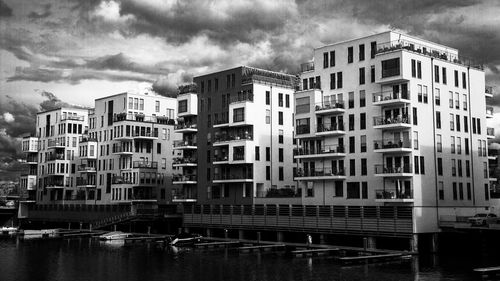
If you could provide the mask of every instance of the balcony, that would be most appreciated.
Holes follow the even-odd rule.
[[[328,145],[320,147],[319,147],[315,149],[300,149],[296,150],[296,154],[295,154],[294,158],[299,159],[305,159],[324,158],[328,158],[345,157],[345,148],[344,146],[332,145]]]
[[[93,142],[97,142],[97,138],[95,138],[87,136],[83,136],[81,137],[80,137],[79,141],[80,143]]]
[[[410,117],[410,115],[404,115],[396,117],[387,117],[381,116],[373,117],[373,122],[375,130],[376,129],[402,129],[411,128]]]
[[[37,154],[31,155],[33,154],[29,154],[26,158],[26,164],[34,165],[38,164],[38,158]]]
[[[228,127],[229,125],[229,121],[225,119],[216,119],[215,121],[214,119],[213,127],[215,128]]]
[[[292,188],[271,188],[264,191],[257,191],[256,196],[256,198],[299,198],[302,196],[301,189],[296,190]]]
[[[126,184],[134,184],[134,183],[131,179],[123,177],[124,176],[114,176],[113,175],[111,184],[113,185]]]
[[[494,111],[492,106],[487,106],[486,109],[486,118],[493,118],[493,115]]]
[[[136,131],[132,133],[132,137],[135,139],[153,140],[158,138],[158,132],[156,131]]]
[[[91,181],[87,179],[78,177],[76,180],[76,186],[79,187],[95,188],[96,187],[96,183],[95,181]]]
[[[376,194],[376,202],[393,203],[411,203],[414,201],[413,198],[413,190],[411,190],[407,193],[403,190],[397,191],[399,190],[388,190],[378,189],[380,190],[375,190]]]
[[[177,203],[193,203],[197,202],[197,192],[196,187],[191,187],[184,186],[180,187],[177,187],[172,189],[172,202]]]
[[[179,124],[175,126],[174,132],[179,133],[193,133],[197,132],[197,124]]]
[[[411,140],[407,139],[397,140],[397,141],[393,139],[394,140],[378,140],[374,141],[374,152],[387,153],[409,152],[413,151],[412,150]]]
[[[310,62],[302,63],[301,66],[301,70],[302,74],[304,72],[314,71],[315,67],[314,62],[312,61]]]
[[[483,65],[469,58],[452,53],[446,52],[441,50],[435,49],[429,46],[420,44],[407,40],[398,39],[393,41],[380,44],[377,45],[377,50],[376,54],[382,54],[392,52],[399,50],[403,50],[420,54],[446,61],[453,63],[462,65],[478,69],[483,70]]]
[[[230,142],[238,142],[243,141],[241,142],[249,141],[253,141],[253,134],[246,132],[242,133],[228,134],[217,136],[214,139],[213,145],[215,146],[220,145],[225,145],[229,143]]]
[[[97,168],[86,165],[80,165],[77,167],[77,171],[83,173],[96,173],[96,169]]]
[[[165,116],[148,116],[144,114],[140,113],[135,114],[122,112],[124,113],[119,113],[114,115],[113,120],[113,122],[131,121],[135,122],[154,123],[166,125],[175,125],[175,120],[169,118]]]
[[[489,127],[487,129],[487,136],[490,140],[491,139],[495,138],[495,129],[490,127]]]
[[[65,155],[63,154],[48,154],[50,155],[46,158],[46,161],[65,160]]]
[[[172,184],[197,184],[197,175],[192,175],[194,174],[188,175],[183,175],[179,174],[177,175],[173,175]]]
[[[241,173],[239,174],[214,174],[213,183],[232,183],[249,182],[253,182],[253,173]]]
[[[316,136],[330,136],[343,135],[345,134],[344,127],[344,123],[336,123],[332,124],[326,124],[318,125],[316,133]]]
[[[390,106],[396,105],[400,105],[409,104],[411,101],[410,93],[409,91],[403,92],[395,92],[391,91],[387,91],[375,93],[373,93],[373,105],[385,106],[392,105]]]
[[[328,115],[341,114],[345,112],[345,107],[344,102],[339,101],[341,102],[325,102],[317,103],[315,106],[315,113],[318,115]]]
[[[214,165],[225,164],[229,164],[229,157],[226,153],[225,155],[218,155],[214,157],[213,163]]]
[[[254,101],[254,97],[253,94],[254,93],[242,91],[244,92],[238,92],[238,95],[230,98],[230,104],[245,102],[252,102]]]
[[[172,195],[172,202],[175,203],[196,203],[197,201],[197,200],[196,196],[191,196],[183,194],[174,194],[176,195]]]
[[[112,151],[113,154],[122,155],[127,155],[131,156],[135,153],[131,150],[133,149],[132,146],[128,147],[117,146],[113,146]]]
[[[178,157],[173,159],[173,163],[172,166],[175,167],[196,167],[197,165],[197,159],[194,157]]]
[[[74,115],[66,115],[68,114],[61,116],[61,121],[68,121],[66,120],[73,121],[84,121],[84,116]]]
[[[156,170],[158,167],[158,162],[154,161],[149,162],[139,161],[133,161],[133,168],[144,169],[149,169]]]
[[[65,142],[63,139],[62,141],[56,140],[48,140],[48,144],[47,147],[48,149],[55,148],[65,148]]]
[[[492,98],[494,93],[493,91],[493,87],[491,86],[485,86],[485,93],[486,97]]]
[[[375,176],[390,177],[411,177],[413,176],[412,171],[412,166],[410,165],[396,166],[387,166],[380,164],[376,165],[375,166]]]
[[[344,168],[338,169],[326,168],[321,169],[309,170],[305,170],[299,169],[294,175],[294,180],[304,180],[302,181],[308,180],[312,181],[317,180],[344,180],[346,179],[345,170]]]
[[[174,149],[180,150],[197,149],[197,145],[195,141],[191,140],[186,140],[182,141],[174,141]]]

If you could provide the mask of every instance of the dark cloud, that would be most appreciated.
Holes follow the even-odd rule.
[[[178,80],[167,76],[163,76],[156,80],[153,84],[151,90],[163,96],[172,97],[176,97],[178,92],[178,87],[182,84],[191,83],[194,75],[187,73],[182,73]]]
[[[50,4],[46,4],[44,5],[43,6],[43,11],[41,12],[36,12],[34,11],[29,14],[28,17],[32,19],[41,19],[46,18],[52,15],[51,8],[52,5]]]
[[[89,59],[83,67],[92,69],[101,70],[109,70],[130,71],[139,73],[150,74],[165,74],[165,70],[154,66],[141,65],[133,61],[122,53],[117,53],[119,54],[100,57],[90,60]]]
[[[11,17],[13,14],[12,8],[11,8],[2,0],[0,0],[0,17]]]

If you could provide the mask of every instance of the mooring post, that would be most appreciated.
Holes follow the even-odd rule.
[[[148,226],[147,234],[150,235],[151,231],[151,226]]]
[[[115,223],[114,227],[114,231],[117,231],[117,225]]]
[[[257,232],[257,244],[260,244],[261,238],[261,232],[259,232],[261,231]]]

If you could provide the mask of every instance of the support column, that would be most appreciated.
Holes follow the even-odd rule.
[[[257,244],[260,244],[261,238],[261,232],[259,232],[261,231],[257,232]]]
[[[116,230],[117,232],[117,225],[116,224],[113,226],[115,232]]]
[[[206,235],[207,237],[211,237],[211,231],[208,227],[206,230]]]
[[[244,230],[240,230],[242,229],[238,230],[238,238],[239,240],[243,240],[245,236],[244,235]]]
[[[227,239],[229,238],[228,229],[224,229],[224,238]]]
[[[84,223],[80,222],[80,228],[78,229],[82,230],[83,224]]]
[[[184,230],[184,232],[189,233],[190,233],[190,229],[187,227],[185,227]],[[181,231],[179,233],[183,232],[182,231],[182,229],[181,227],[179,231]]]
[[[367,240],[367,245],[368,249],[376,249],[376,238],[374,237],[368,237]]]
[[[325,235],[324,234],[320,234],[319,240],[320,238],[319,243],[322,245],[326,244],[325,243]]]
[[[413,234],[409,241],[410,243],[410,251],[414,252],[418,252],[418,234]]]
[[[279,231],[275,234],[277,234],[277,242],[283,242],[283,232]]]
[[[431,239],[431,252],[434,253],[438,252],[439,250],[439,242],[438,237],[439,239],[439,234],[437,233],[433,233]]]
[[[72,229],[71,228],[71,222],[68,222],[68,230]]]

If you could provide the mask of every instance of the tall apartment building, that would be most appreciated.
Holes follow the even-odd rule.
[[[25,155],[26,173],[21,174],[20,179],[20,188],[23,201],[36,202],[37,179],[38,161],[38,137],[26,136],[21,139],[21,152]]]
[[[93,204],[109,204],[132,203],[151,205],[171,202],[171,192],[173,149],[175,116],[176,99],[162,96],[148,92],[143,94],[126,92],[101,98],[95,101],[95,109],[89,114],[89,134],[81,138],[78,168],[78,186],[87,190],[87,202]]]
[[[448,217],[472,215],[489,207],[489,188],[487,140],[491,133],[487,134],[487,119],[492,117],[492,108],[486,106],[486,98],[492,96],[485,89],[485,76],[482,66],[460,56],[456,49],[392,31],[324,46],[314,50],[314,61],[302,65],[301,90],[295,93],[295,132],[300,144],[295,159],[301,159],[295,178],[305,193],[304,205],[335,205],[352,207],[353,217],[378,218],[409,218],[408,231],[415,233],[434,233],[438,231],[439,220]],[[371,208],[397,206],[402,213],[394,213],[394,208]]]
[[[44,204],[85,202],[85,190],[77,187],[77,164],[79,141],[81,137],[88,129],[88,109],[63,107],[58,109],[37,113],[36,134],[38,138],[38,169],[37,178],[38,182],[37,189],[38,190],[36,200],[38,204]],[[31,142],[29,150],[31,152],[36,139],[27,139]]]
[[[194,81],[197,86],[197,116],[194,115],[196,103],[193,95],[189,93],[188,108],[182,94],[179,98],[179,112],[191,118],[197,117],[197,134],[184,134],[184,149],[186,144],[193,149],[197,146],[197,167],[196,176],[198,204],[261,204],[282,193],[296,193],[293,178],[293,115],[294,105],[293,94],[296,82],[296,76],[243,66],[227,70],[196,77]],[[190,170],[185,169],[190,176]]]

